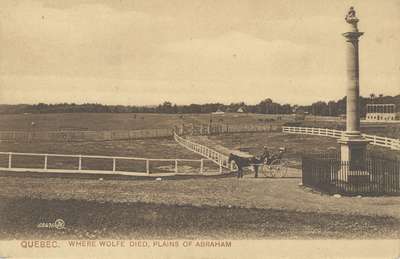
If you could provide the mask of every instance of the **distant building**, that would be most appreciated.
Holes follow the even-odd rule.
[[[219,109],[217,111],[212,113],[213,114],[217,115],[221,115],[225,113]]]
[[[245,111],[246,110],[242,107],[241,107],[236,111],[239,113],[244,113]]]
[[[367,121],[392,121],[396,120],[396,108],[395,104],[367,104],[366,109],[367,109],[366,118]]]

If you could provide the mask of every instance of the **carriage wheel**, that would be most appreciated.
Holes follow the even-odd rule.
[[[278,165],[274,167],[275,171],[275,177],[282,177],[281,174],[281,167],[282,166]]]
[[[285,175],[286,177],[286,167],[283,165],[279,165],[277,168],[277,173],[278,177],[283,178]]]
[[[273,176],[274,174],[271,166],[266,164],[265,163],[262,167],[262,172],[265,177],[269,177],[271,175]]]
[[[272,177],[276,177],[279,173],[279,161],[277,160],[273,160],[275,161],[272,161],[268,167],[271,175]]]
[[[268,171],[269,176],[274,177],[275,177],[277,173],[276,166],[272,165],[268,165],[267,167],[268,169],[267,173]]]
[[[268,165],[265,164],[261,166],[259,172],[260,172],[266,177],[268,177],[269,170]]]
[[[277,171],[275,166],[270,166],[272,165],[268,166],[269,170],[270,173],[272,177],[275,177],[277,172]]]
[[[276,167],[277,171],[277,176],[278,174],[280,178],[281,178],[285,177],[287,174],[288,169],[287,165],[287,161],[279,161],[279,163]]]

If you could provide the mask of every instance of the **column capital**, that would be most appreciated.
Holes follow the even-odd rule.
[[[365,33],[363,32],[346,32],[341,34],[343,35],[343,36],[350,40],[359,40],[357,39]]]

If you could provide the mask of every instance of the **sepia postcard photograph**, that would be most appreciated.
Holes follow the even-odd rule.
[[[0,0],[0,259],[28,258],[170,258],[204,259],[247,258],[400,258],[400,0],[20,0]]]

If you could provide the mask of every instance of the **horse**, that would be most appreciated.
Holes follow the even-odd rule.
[[[263,154],[260,158],[252,157],[242,157],[231,153],[228,160],[228,163],[231,163],[231,160],[235,162],[238,168],[238,173],[237,177],[239,178],[243,178],[243,167],[252,166],[253,166],[255,173],[255,178],[259,177],[258,176],[258,169],[260,164],[262,164],[267,156],[267,154]]]

